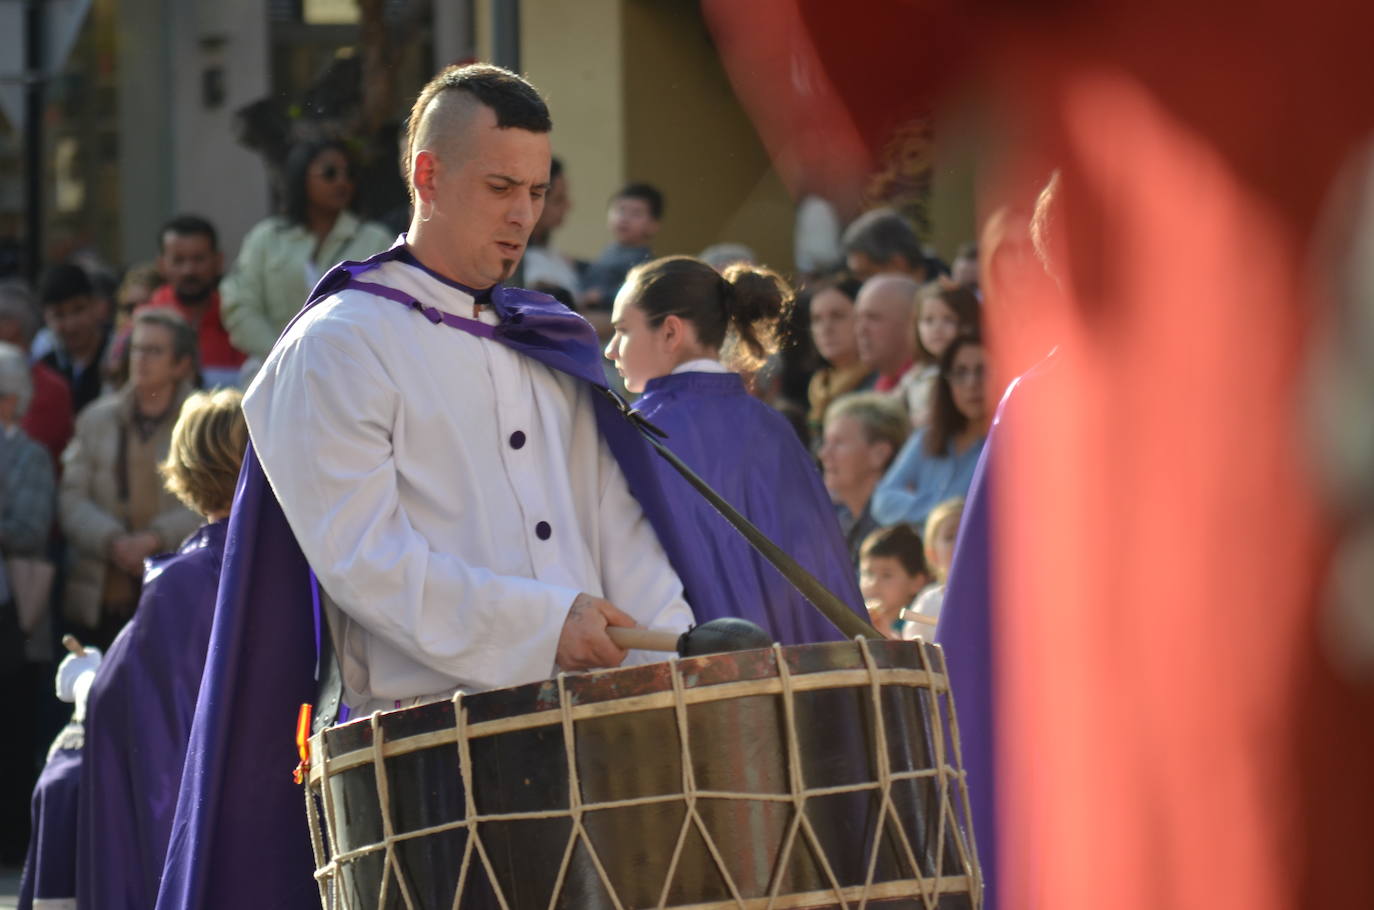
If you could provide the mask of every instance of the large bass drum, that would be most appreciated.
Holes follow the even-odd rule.
[[[926,643],[859,640],[697,657],[557,679],[374,715],[326,730],[314,738],[307,796],[321,897],[325,908],[570,908],[804,908],[872,906],[952,910],[981,907],[981,881],[973,841],[954,710],[940,648]]]

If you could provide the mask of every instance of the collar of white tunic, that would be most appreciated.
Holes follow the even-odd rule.
[[[727,373],[732,372],[717,360],[708,358],[701,358],[682,363],[674,368],[670,373],[675,374],[689,372],[718,373]]]
[[[409,248],[407,257],[382,264],[380,274],[399,278],[403,284],[401,289],[411,292],[421,289],[425,293],[416,295],[421,303],[464,318],[474,319],[490,325],[499,324],[500,320],[493,307],[476,305],[474,296],[469,289],[446,277],[419,261]]]

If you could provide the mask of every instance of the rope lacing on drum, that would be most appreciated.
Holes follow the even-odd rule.
[[[471,723],[462,692],[453,696],[454,727],[387,741],[379,714],[368,719],[372,742],[363,749],[335,757],[319,742],[310,781],[318,784],[318,796],[306,791],[322,906],[352,910],[358,901],[343,878],[344,865],[383,851],[383,872],[378,903],[397,898],[410,910],[417,899],[406,879],[395,846],[404,841],[462,829],[466,835],[452,907],[458,909],[480,863],[499,907],[510,910],[510,904],[481,834],[485,822],[568,818],[571,828],[549,899],[549,910],[560,904],[579,840],[612,907],[627,909],[585,824],[587,812],[681,802],[685,812],[655,906],[665,909],[683,864],[689,832],[695,827],[730,896],[722,905],[742,910],[781,910],[832,900],[844,907],[865,908],[870,900],[919,896],[926,910],[932,910],[951,889],[970,888],[974,908],[981,905],[981,877],[976,858],[950,829],[971,819],[960,757],[957,722],[943,667],[936,670],[933,645],[918,644],[921,669],[879,667],[868,641],[858,640],[863,668],[794,675],[784,647],[775,644],[771,655],[777,676],[691,687],[676,658],[666,664],[672,688],[636,698],[635,712],[672,708],[681,764],[682,791],[585,803],[576,742],[578,724],[605,712],[606,704],[575,705],[565,676],[556,677],[557,707],[533,725],[528,717]],[[689,717],[692,704],[728,702],[746,693],[780,696],[784,721],[786,793],[702,790],[692,760]],[[569,799],[567,808],[480,814],[475,799],[471,740],[493,735],[518,719],[522,726],[558,726],[562,733]],[[864,689],[871,712],[875,779],[808,788],[805,778],[796,708],[801,694],[836,688]],[[787,802],[792,810],[776,853],[766,896],[745,896],[700,811],[701,800]],[[389,756],[450,743],[457,745],[465,817],[416,830],[395,832],[386,763]],[[872,790],[880,802],[863,885],[843,886],[806,809],[810,798]],[[381,841],[340,851],[337,797],[330,778],[360,767],[363,754],[370,758],[383,831]],[[904,771],[893,771],[881,693],[915,688],[931,745],[925,762]],[[936,863],[928,875],[923,871],[897,810],[893,784],[934,779],[937,845],[920,853]],[[781,894],[795,850],[807,848],[828,890]],[[899,880],[874,881],[885,830],[898,855]],[[964,875],[943,875],[948,840],[952,838]],[[951,787],[962,795],[959,814],[953,809]],[[327,838],[318,825],[322,813],[327,824]],[[910,867],[910,879],[899,870],[903,860]]]

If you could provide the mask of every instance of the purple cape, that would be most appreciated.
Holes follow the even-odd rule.
[[[76,896],[77,823],[82,759],[81,747],[68,748],[61,741],[80,735],[80,727],[73,724],[58,736],[59,747],[53,749],[35,786],[32,797],[32,832],[22,877],[17,907],[21,910],[30,910],[35,900],[51,900],[70,899]]]
[[[634,409],[667,434],[666,445],[696,473],[860,616],[866,618],[854,568],[831,502],[813,461],[783,416],[748,394],[739,376],[733,373],[684,372],[651,379]],[[712,579],[714,589],[700,594],[689,587],[686,594],[698,622],[735,615],[757,623],[784,645],[840,640],[845,637],[813,606],[665,461],[655,465],[664,489],[682,505],[674,528],[659,537],[675,566],[691,566],[692,577]]]
[[[301,788],[291,778],[298,760],[294,738],[299,705],[316,700],[315,667],[319,630],[313,604],[310,571],[250,444],[246,452],[231,515],[212,634],[157,906],[161,910],[252,907],[256,910],[318,907],[319,898]],[[547,295],[497,286],[490,300],[500,320],[492,339],[551,368],[604,388],[600,349],[590,324]],[[671,531],[676,503],[665,494],[655,472],[656,455],[609,399],[594,394],[597,424],[648,519],[660,537]],[[401,244],[362,263],[341,263],[320,281],[302,312],[383,261],[409,258],[407,247]],[[724,603],[728,594],[718,579],[692,575],[692,566],[675,566],[685,585],[708,602]],[[455,331],[416,312],[417,331]],[[378,298],[378,307],[402,304]]]
[[[993,662],[991,658],[991,589],[989,573],[992,565],[989,507],[992,494],[995,453],[995,420],[972,479],[956,542],[955,551],[936,632],[936,641],[943,646],[958,719],[962,758],[967,777],[971,816],[985,889],[984,909],[994,910],[996,905],[994,884],[996,860],[995,815]]]
[[[112,644],[91,687],[86,718],[79,819],[78,902],[83,907],[142,910],[155,903],[207,650],[225,542],[226,521],[204,524],[173,553],[150,563],[136,614]]]
[[[951,689],[954,695],[973,826],[984,884],[984,910],[998,908],[996,738],[997,723],[996,668],[993,636],[996,611],[990,578],[996,564],[991,523],[998,463],[1008,457],[1006,450],[1021,398],[1043,387],[1042,375],[1054,363],[1049,358],[1013,382],[998,407],[973,478],[963,514],[935,640],[944,647]]]

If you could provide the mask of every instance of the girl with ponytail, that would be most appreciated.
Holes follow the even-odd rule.
[[[791,303],[792,291],[776,273],[750,264],[734,264],[720,273],[696,258],[677,256],[650,261],[632,270],[616,298],[612,315],[613,336],[604,352],[624,378],[627,390],[641,394],[635,409],[668,435],[664,443],[703,479],[861,616],[862,602],[848,551],[818,470],[794,431],[782,416],[749,394],[736,370],[754,369],[776,351],[778,327]],[[657,465],[660,482],[674,501],[692,504],[663,544],[676,565],[688,563],[727,581],[732,603],[701,603],[685,592],[699,623],[723,616],[739,616],[756,622],[784,645],[839,639],[841,635],[665,462]]]

